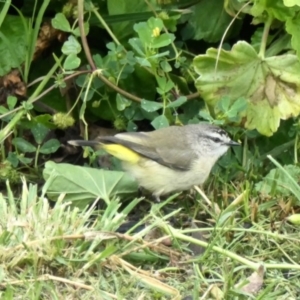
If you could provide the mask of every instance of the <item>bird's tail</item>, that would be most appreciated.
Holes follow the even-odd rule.
[[[71,140],[67,142],[70,143],[68,144],[75,146],[83,146],[100,147],[104,144],[102,142],[95,140],[87,141],[89,140]]]

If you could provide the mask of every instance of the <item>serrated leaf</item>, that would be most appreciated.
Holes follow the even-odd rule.
[[[156,130],[162,128],[167,127],[169,126],[169,122],[167,118],[163,115],[161,115],[157,117],[151,122],[151,124]]]
[[[213,48],[208,49],[205,55],[199,55],[194,60],[195,71],[200,75],[196,82],[196,87],[203,98],[213,111],[215,111],[219,99],[225,96],[229,96],[231,100],[231,105],[240,98],[244,97],[248,103],[247,109],[242,115],[245,122],[245,127],[251,130],[256,129],[262,134],[269,136],[275,132],[279,126],[280,120],[298,116],[300,112],[300,70],[300,64],[296,55],[289,54],[278,56],[264,58],[260,58],[252,46],[245,42],[239,42],[232,47],[231,51],[221,50],[219,57],[218,56],[218,50]],[[217,69],[215,69],[217,57],[218,59]]]
[[[45,165],[45,168],[43,172],[43,177],[47,180],[49,179],[50,186],[47,190],[48,195],[53,199],[56,199],[61,193],[66,193],[65,201],[70,201],[75,205],[83,208],[92,203],[98,198],[104,199],[107,203],[115,196],[121,194],[130,194],[136,192],[138,188],[137,184],[132,177],[123,172],[116,171],[102,170],[85,167],[81,167],[68,164],[57,164],[49,160]]]
[[[50,139],[43,144],[40,149],[40,153],[45,154],[49,154],[54,153],[58,150],[60,146],[60,142],[56,139]]]
[[[271,1],[254,1],[254,2],[250,10],[250,12],[255,18],[253,22],[254,22],[254,24],[260,23],[265,21],[265,16],[268,15],[268,16],[274,18],[272,19],[277,19],[284,22],[289,18],[294,16],[296,11],[296,10],[290,7],[285,6],[282,0],[273,0]]]
[[[158,102],[151,101],[145,100],[143,99],[141,102],[141,108],[145,110],[147,112],[153,112],[158,110],[162,108],[163,108],[163,104]]]
[[[298,16],[297,17],[288,19],[285,24],[286,30],[292,37],[291,38],[291,44],[294,50],[296,51],[298,58],[300,58],[300,38],[299,36],[300,20]]]
[[[24,139],[19,137],[17,137],[12,140],[12,144],[22,152],[25,153],[29,153],[36,152],[36,147]]]

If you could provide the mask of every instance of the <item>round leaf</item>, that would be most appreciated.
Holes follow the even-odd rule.
[[[49,129],[47,127],[40,123],[37,123],[31,130],[32,133],[37,144],[41,144],[45,138],[49,131]]]
[[[57,13],[54,18],[55,19],[52,19],[51,23],[54,28],[65,32],[70,32],[71,30],[71,28],[69,22],[63,13]]]
[[[188,99],[184,96],[180,96],[179,98],[172,102],[167,105],[168,108],[175,108],[180,106],[186,102],[187,100]]]
[[[36,151],[36,147],[24,139],[19,137],[17,137],[12,140],[12,144],[22,152],[25,153],[31,153]]]
[[[58,140],[54,139],[51,139],[44,143],[40,149],[40,153],[45,154],[50,154],[56,152],[60,146],[60,142]]]
[[[156,102],[152,101],[144,100],[144,98],[141,102],[141,106],[143,110],[144,109],[147,112],[153,112],[158,110],[162,108],[163,108],[163,104],[161,103]]]
[[[67,56],[65,60],[63,65],[64,69],[69,70],[77,69],[80,65],[81,59],[80,61],[80,57],[79,59],[76,54],[71,54]]]
[[[152,126],[156,129],[165,128],[163,127],[168,127],[169,125],[168,119],[163,115],[159,115],[161,116],[156,117],[151,123]]]
[[[81,46],[77,40],[72,34],[68,39],[63,45],[62,50],[63,54],[67,55],[72,54],[76,54],[80,53],[81,49]]]

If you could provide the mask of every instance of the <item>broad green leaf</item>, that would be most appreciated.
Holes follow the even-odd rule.
[[[256,23],[265,22],[266,16],[267,15],[270,17],[277,19],[284,22],[289,18],[294,16],[296,11],[293,7],[289,7],[285,6],[282,0],[264,0],[260,1],[254,1],[253,5],[251,8],[250,13],[255,17],[254,21],[255,25]]]
[[[43,141],[50,130],[47,127],[40,123],[38,123],[32,127],[31,131],[37,144],[42,144]]]
[[[208,1],[200,1],[198,4],[191,8],[192,10],[192,15],[188,15],[188,27],[184,31],[186,38],[190,37],[193,33],[193,39],[199,40],[203,39],[208,42],[212,43],[215,42],[219,42],[224,34],[224,30],[228,27],[232,19],[232,17],[226,13],[224,9],[224,5],[223,1],[215,0],[210,0]],[[233,26],[230,26],[229,31],[227,35],[233,32]]]
[[[288,7],[289,7],[296,6],[294,5],[300,6],[300,0],[283,0],[284,5]]]
[[[36,151],[36,147],[24,139],[19,137],[17,137],[12,140],[12,144],[22,152],[25,153],[31,153]]]
[[[168,127],[169,125],[168,119],[163,115],[161,115],[157,117],[151,122],[151,124],[156,130],[161,128]]]
[[[208,49],[206,54],[197,56],[194,60],[195,71],[200,75],[196,82],[196,87],[203,98],[215,113],[218,101],[225,96],[230,97],[232,105],[239,98],[243,97],[248,101],[247,110],[242,114],[245,127],[251,130],[256,129],[262,134],[269,136],[273,134],[279,126],[280,120],[298,116],[300,112],[300,64],[296,55],[288,54],[279,56],[269,57],[264,59],[260,58],[252,46],[245,42],[239,42],[232,47],[231,51],[221,50],[216,67],[216,63],[218,55],[218,50],[213,48]]]
[[[24,62],[26,57],[28,36],[25,33],[24,24],[21,17],[19,16],[6,15],[4,20],[1,25],[0,36],[0,77],[6,74],[13,68],[18,68]],[[24,22],[28,23],[28,19],[23,18]]]
[[[143,15],[143,12],[149,11],[149,7],[147,5],[144,1],[136,0],[111,0],[107,1],[108,12],[110,17],[119,17],[119,22],[115,22],[111,24],[114,34],[121,40],[133,34],[133,26],[136,22],[135,18],[136,18],[134,13],[138,13],[138,15]]]
[[[300,19],[297,15],[297,17],[288,19],[285,24],[286,30],[292,37],[291,38],[291,44],[293,48],[296,52],[299,59],[300,59],[300,38],[299,33],[300,23]]]
[[[98,198],[104,199],[108,204],[111,199],[117,195],[123,195],[135,193],[138,188],[137,184],[132,177],[123,172],[103,170],[85,167],[81,167],[68,164],[57,164],[49,160],[45,165],[43,173],[45,180],[49,180],[50,186],[48,189],[48,194],[53,200],[63,193],[66,193],[65,201],[70,201],[75,205],[83,208],[92,203]]]
[[[40,149],[40,153],[45,154],[49,154],[54,153],[58,150],[60,146],[60,142],[56,139],[50,139],[43,144]]]
[[[66,32],[70,32],[71,31],[71,27],[68,20],[67,19],[63,13],[57,13],[53,19],[51,21],[52,26],[56,29]]]
[[[300,168],[295,165],[287,165],[282,167],[284,171],[279,168],[272,169],[264,178],[262,181],[258,182],[255,186],[255,190],[263,194],[268,195],[276,195],[278,194],[287,196],[291,195],[294,188],[291,184],[291,181],[285,173],[286,172],[298,183],[300,179]],[[299,194],[299,187],[298,192]]]
[[[163,108],[163,104],[158,102],[151,101],[145,100],[143,99],[141,102],[141,108],[148,112],[153,112],[158,110],[162,108]]]

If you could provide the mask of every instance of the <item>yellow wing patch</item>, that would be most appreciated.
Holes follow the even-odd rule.
[[[139,162],[141,156],[135,152],[128,148],[119,144],[103,144],[102,147],[105,151],[114,156],[122,161],[125,161],[134,164],[138,163],[138,160]]]

